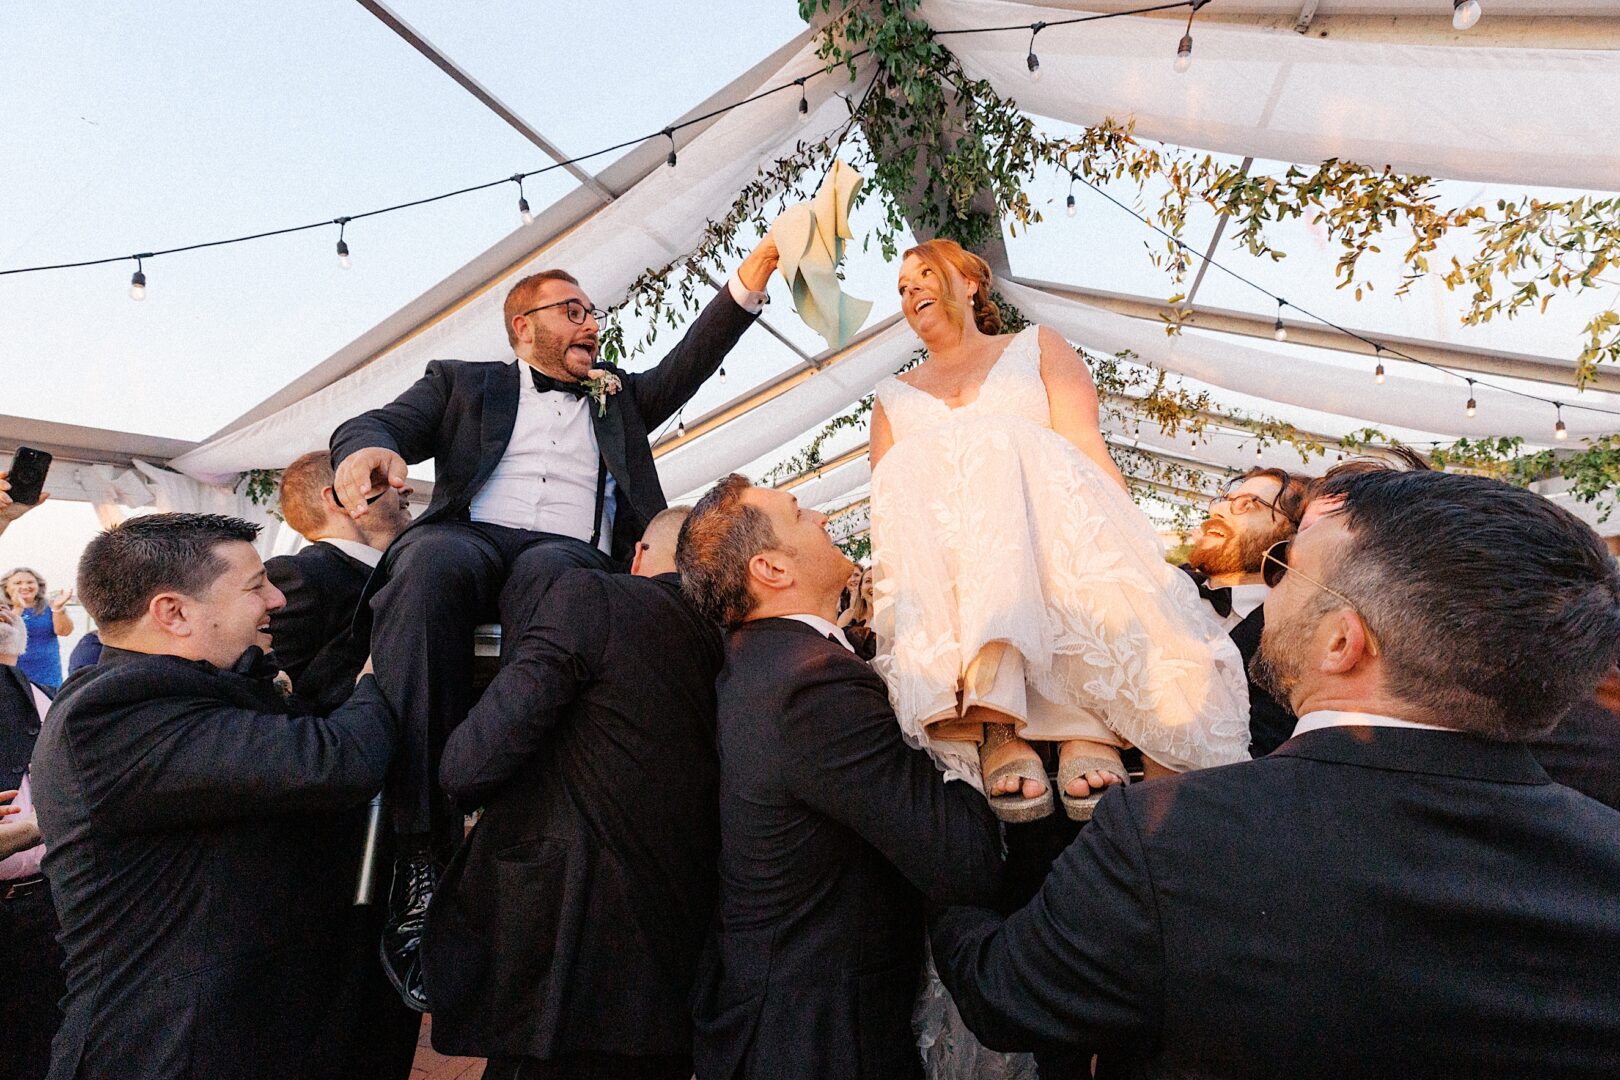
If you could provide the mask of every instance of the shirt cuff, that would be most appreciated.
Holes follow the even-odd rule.
[[[753,291],[746,288],[738,275],[734,272],[728,280],[728,289],[733,299],[746,311],[751,314],[760,314],[769,300],[768,293],[763,291]]]

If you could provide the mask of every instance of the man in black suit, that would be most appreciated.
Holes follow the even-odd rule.
[[[27,648],[27,631],[20,616],[9,605],[0,604],[0,789],[17,794],[9,801],[1,794],[0,841],[0,970],[6,982],[5,1007],[0,1009],[0,1080],[41,1080],[48,1072],[51,1041],[62,1017],[58,1003],[64,987],[61,950],[56,940],[58,925],[47,883],[39,868],[45,851],[33,806],[28,766],[49,700],[44,689],[32,683],[16,666],[17,657]]]
[[[436,1047],[443,1053],[489,1057],[485,1080],[685,1080],[692,1075],[690,997],[696,960],[713,916],[719,842],[714,681],[724,657],[718,630],[683,598],[674,562],[675,540],[687,508],[672,508],[656,516],[638,547],[632,576],[577,569],[561,575],[518,638],[505,665],[446,745],[439,778],[459,807],[485,811],[447,870],[429,913],[422,952]]]
[[[433,360],[423,378],[390,404],[346,422],[335,431],[331,442],[338,500],[362,521],[370,499],[405,486],[407,464],[434,458],[436,487],[430,506],[393,545],[382,569],[388,580],[372,601],[371,649],[384,695],[402,719],[404,739],[389,786],[395,827],[405,858],[396,875],[384,948],[390,976],[409,1002],[422,1009],[418,938],[436,873],[433,849],[450,850],[461,838],[461,820],[448,811],[434,783],[445,738],[472,705],[473,628],[497,613],[503,626],[524,627],[547,586],[566,568],[623,569],[646,524],[666,506],[647,436],[690,399],[754,320],[778,257],[774,241],[766,237],[658,367],[633,374],[597,362],[599,312],[572,275],[554,269],[523,278],[509,292],[503,313],[515,360],[506,364]]]
[[[720,771],[721,884],[716,935],[700,967],[695,1003],[697,1075],[705,1080],[922,1077],[921,1062],[909,1024],[924,956],[924,903],[991,903],[1000,893],[999,829],[982,795],[963,782],[947,782],[925,753],[905,745],[881,678],[857,656],[832,622],[852,565],[826,536],[824,515],[799,507],[794,497],[732,475],[704,496],[684,525],[676,555],[684,586],[702,610],[731,630],[717,690]]]
[[[1236,478],[1222,495],[1210,501],[1205,519],[1194,534],[1185,566],[1199,586],[1200,595],[1222,621],[1247,666],[1256,654],[1265,623],[1264,600],[1268,590],[1261,571],[1264,554],[1273,544],[1293,537],[1306,504],[1309,485],[1306,479],[1275,468],[1255,468]],[[1251,757],[1262,757],[1291,737],[1295,719],[1291,711],[1251,679],[1249,685]]]
[[[1620,813],[1549,780],[1525,745],[1592,692],[1620,648],[1620,574],[1592,530],[1538,495],[1478,476],[1384,472],[1345,476],[1327,484],[1339,507],[1296,535],[1272,592],[1255,676],[1300,716],[1294,737],[1266,758],[1112,791],[1029,905],[1009,918],[963,906],[943,912],[931,926],[935,960],[967,1023],[990,1046],[1083,1044],[1103,1049],[1104,1075],[1288,1077],[1609,1077],[1620,1075],[1620,1015],[1614,977],[1620,966]]]
[[[395,537],[411,523],[406,492],[390,489],[359,519],[352,518],[334,500],[334,479],[329,452],[315,451],[296,458],[282,473],[279,504],[284,521],[311,543],[294,554],[265,560],[266,574],[285,597],[286,605],[272,613],[270,627],[275,660],[291,681],[295,694],[323,713],[346,701],[369,654],[369,640],[354,630],[354,613],[370,575]]]
[[[269,616],[282,602],[251,543],[258,527],[215,515],[156,514],[132,519],[92,539],[79,564],[78,593],[104,636],[103,658],[65,684],[46,718],[32,761],[33,793],[47,849],[44,866],[61,920],[67,980],[63,1022],[53,1046],[51,1080],[85,1077],[340,1077],[327,1025],[343,958],[336,937],[353,894],[352,815],[380,786],[395,739],[395,723],[372,679],[364,676],[351,699],[327,719],[307,714],[273,685],[274,667],[266,661]]]

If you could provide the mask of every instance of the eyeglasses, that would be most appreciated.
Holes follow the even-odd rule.
[[[540,311],[556,307],[565,307],[565,313],[569,321],[576,325],[582,325],[588,315],[600,324],[607,319],[608,313],[601,309],[587,306],[578,300],[570,299],[536,307],[523,312],[520,317],[526,317]]]
[[[1250,512],[1257,506],[1263,506],[1275,517],[1279,516],[1293,523],[1295,518],[1278,508],[1275,503],[1248,492],[1227,492],[1211,498],[1206,507],[1207,514],[1213,515],[1215,508],[1223,502],[1231,504],[1231,514],[1238,515]]]
[[[1319,589],[1340,600],[1360,617],[1365,628],[1367,621],[1356,602],[1341,592],[1290,566],[1288,560],[1291,541],[1283,540],[1274,544],[1264,552],[1262,563],[1262,577],[1267,587],[1275,589],[1287,574],[1292,573]],[[1366,627],[1373,654],[1377,654],[1377,644],[1370,627]]]

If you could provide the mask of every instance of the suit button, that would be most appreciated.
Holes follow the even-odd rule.
[[[28,728],[28,734],[36,736],[39,734],[41,729],[39,725],[35,724]]]

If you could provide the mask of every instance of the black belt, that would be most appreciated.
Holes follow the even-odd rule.
[[[0,901],[8,901],[34,892],[47,885],[47,880],[43,874],[36,874],[29,877],[7,881],[0,881]]]

